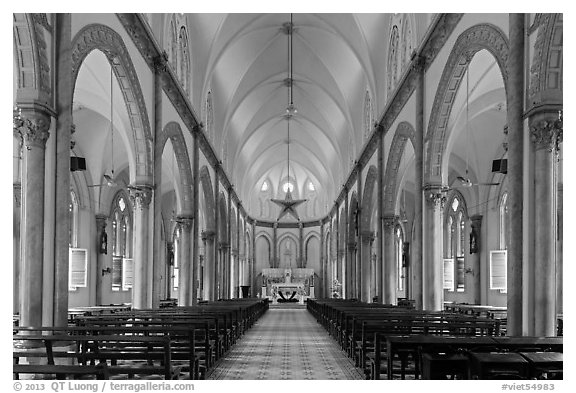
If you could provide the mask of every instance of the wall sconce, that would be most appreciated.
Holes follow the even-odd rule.
[[[106,267],[108,268],[102,269],[102,276],[104,276],[106,274],[111,274],[112,272],[112,271],[110,267]]]
[[[464,273],[469,274],[474,274],[474,272],[472,268],[465,268]]]

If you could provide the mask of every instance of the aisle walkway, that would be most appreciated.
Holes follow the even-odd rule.
[[[207,379],[246,380],[280,380],[284,379],[299,380],[307,380],[364,379],[360,372],[340,349],[336,343],[316,321],[314,317],[305,309],[274,309],[270,308],[265,314],[236,344],[226,356],[219,362],[214,370],[208,375]]]

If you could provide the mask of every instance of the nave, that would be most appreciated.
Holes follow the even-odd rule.
[[[497,313],[503,327],[496,335],[533,344],[563,341],[563,204],[565,147],[563,143],[563,13],[380,13],[376,14],[266,13],[13,13],[13,234],[12,297],[15,376],[23,371],[69,378],[88,372],[94,378],[128,378],[207,378],[247,338],[255,316],[244,318],[245,302],[274,316],[280,303],[306,304],[330,338],[355,364],[372,361],[382,367],[379,372],[362,363],[359,373],[377,379],[394,374],[378,356],[386,353],[390,309],[410,307],[407,319],[443,318],[445,313]],[[47,349],[65,335],[96,332],[99,326],[78,327],[77,321],[114,323],[113,336],[73,339],[96,349],[104,341],[111,370],[84,364],[62,369],[51,363]],[[164,326],[164,319],[193,319],[192,334],[173,353],[166,338],[125,339],[125,333],[183,334],[182,329]],[[375,312],[374,335],[363,336],[346,325],[353,319],[358,327]],[[47,351],[31,356],[16,345],[19,339],[44,343]],[[270,362],[293,358],[292,347],[273,345]],[[99,355],[60,350],[61,356],[92,363]],[[121,315],[148,319],[144,330],[136,330]],[[381,352],[375,351],[373,361],[365,347],[380,336]],[[30,366],[22,363],[28,356],[45,362]],[[138,362],[153,363],[143,376]],[[122,347],[137,348],[122,360]]]
[[[223,359],[215,367],[206,379],[219,380],[351,380],[364,379],[364,377],[345,354],[305,308],[297,306],[280,306],[270,308]]]

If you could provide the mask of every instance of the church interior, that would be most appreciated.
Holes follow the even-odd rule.
[[[254,14],[134,13],[13,13],[13,379],[247,379],[251,380],[304,379],[563,379],[563,14],[397,13]]]

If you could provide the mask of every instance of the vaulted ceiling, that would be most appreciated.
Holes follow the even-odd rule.
[[[290,21],[290,14],[187,14],[187,22],[191,29],[190,39],[195,77],[192,94],[195,104],[200,107],[206,94],[210,91],[213,99],[215,136],[213,142],[218,153],[222,153],[224,143],[228,164],[226,169],[242,200],[249,200],[252,194],[259,192],[263,181],[267,178],[276,192],[287,175],[287,121],[284,116],[288,105],[288,87],[285,82],[289,75],[289,38],[284,25]],[[310,180],[319,194],[323,195],[326,202],[332,202],[350,168],[348,158],[356,158],[363,144],[363,108],[366,91],[369,90],[373,101],[384,103],[385,78],[380,74],[384,68],[390,14],[293,14],[293,99],[297,112],[290,122],[290,176],[296,179],[296,190],[303,190]]]

